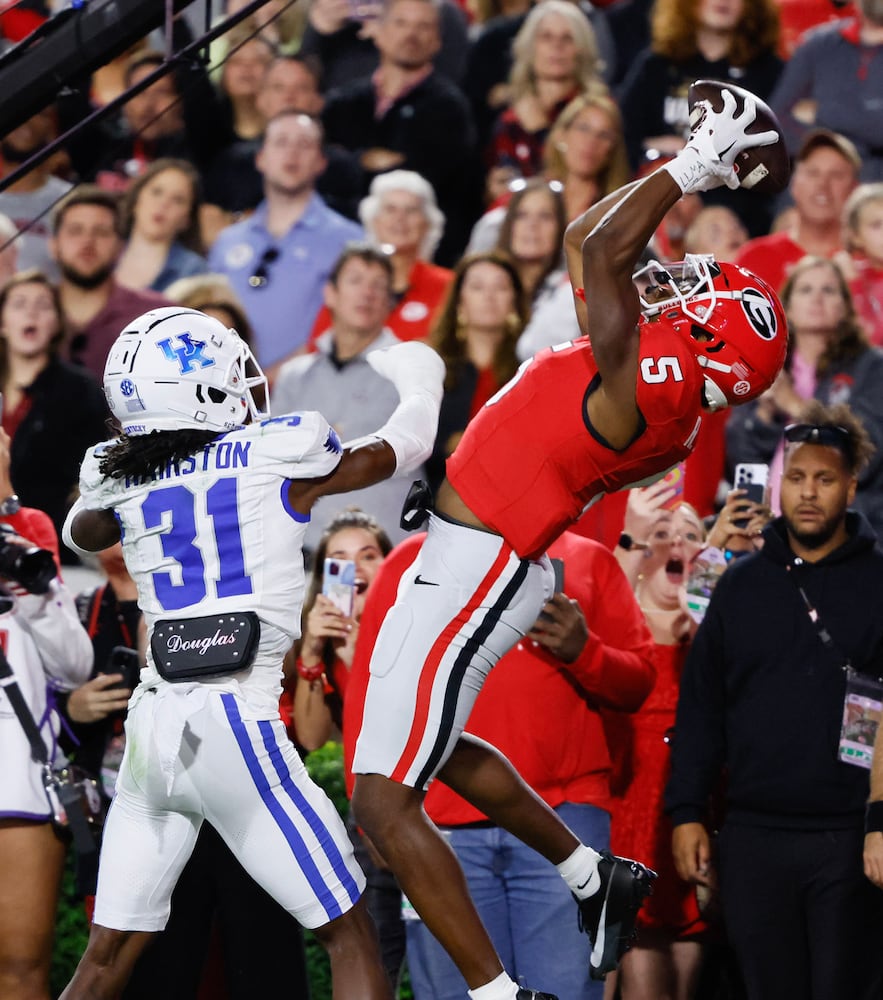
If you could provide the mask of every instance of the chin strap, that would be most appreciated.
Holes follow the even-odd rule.
[[[707,375],[704,377],[703,394],[706,408],[711,412],[715,412],[728,407],[729,402],[722,390]]]

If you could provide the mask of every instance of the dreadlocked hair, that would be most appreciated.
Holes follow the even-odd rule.
[[[99,461],[99,470],[104,476],[120,479],[126,477],[153,478],[168,466],[192,456],[217,439],[222,432],[211,430],[186,429],[174,431],[153,431],[145,435],[122,435],[108,448]]]

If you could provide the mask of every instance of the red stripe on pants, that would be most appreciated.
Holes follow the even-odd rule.
[[[497,557],[489,570],[460,612],[444,628],[433,645],[421,671],[417,692],[413,721],[407,742],[398,763],[390,776],[391,780],[402,783],[415,758],[426,729],[433,686],[443,657],[453,640],[485,598],[504,570],[512,551],[511,547],[503,543]]]

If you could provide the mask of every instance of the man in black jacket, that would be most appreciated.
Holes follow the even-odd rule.
[[[742,972],[749,1000],[834,997],[879,998],[883,976],[883,895],[864,878],[862,860],[864,811],[869,789],[868,769],[841,759],[839,743],[849,676],[883,674],[883,619],[879,605],[883,582],[883,554],[865,517],[847,509],[854,498],[858,473],[871,452],[870,440],[848,407],[811,404],[804,422],[786,427],[780,516],[765,529],[763,550],[739,561],[721,577],[687,659],[682,680],[666,806],[674,824],[673,851],[680,876],[699,885],[714,886],[719,859],[721,896],[728,935]],[[719,858],[714,860],[704,820],[708,796],[726,766],[726,817],[719,840]]]
[[[376,175],[398,167],[415,171],[431,183],[447,222],[436,261],[451,267],[463,250],[472,224],[481,210],[480,197],[481,188],[475,129],[468,103],[457,87],[434,69],[433,59],[440,46],[439,0],[390,0],[374,28],[374,40],[380,56],[378,71],[329,93],[322,116],[327,141],[350,151],[364,172],[365,192]]]

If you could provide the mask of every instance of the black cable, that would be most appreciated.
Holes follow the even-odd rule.
[[[253,0],[248,5],[207,31],[116,98],[96,110],[57,137],[23,163],[14,171],[0,181],[0,192],[26,175],[86,127],[97,122],[122,106],[130,99],[179,66],[185,64],[194,56],[206,64],[210,43],[263,7],[267,0]],[[207,72],[212,72],[223,66],[229,57],[258,35],[263,28],[277,19],[299,0],[288,0],[269,20],[246,36],[235,47],[228,49],[218,63],[207,67]],[[57,198],[20,229],[18,233],[0,244],[0,253],[4,250],[51,212],[83,182],[79,182]],[[177,99],[146,123],[133,137],[138,137],[170,108],[182,102],[185,95],[196,83],[184,86]],[[198,50],[204,46],[206,55],[200,58]],[[210,17],[206,7],[206,21]]]

